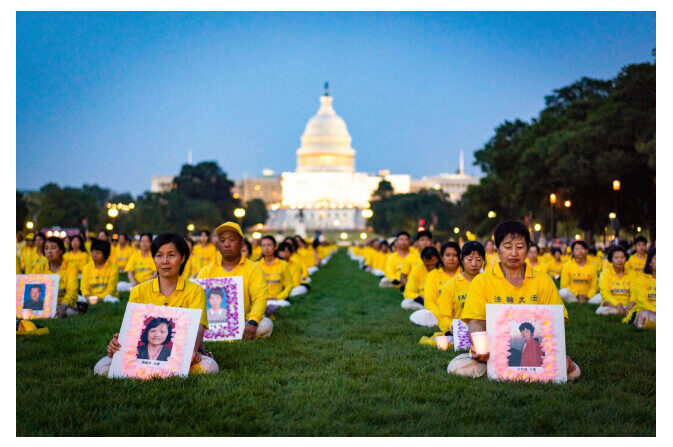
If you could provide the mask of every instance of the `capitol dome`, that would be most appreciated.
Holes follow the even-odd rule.
[[[346,124],[342,118],[337,115],[332,106],[333,98],[328,94],[326,86],[324,95],[320,97],[320,108],[315,116],[308,121],[301,139],[301,146],[297,151],[297,168],[295,172],[355,172],[355,166],[354,161],[355,151],[351,146],[352,139],[348,131]]]

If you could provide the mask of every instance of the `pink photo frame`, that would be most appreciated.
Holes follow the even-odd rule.
[[[488,334],[490,355],[487,365],[488,378],[502,380],[545,382],[567,382],[566,365],[563,305],[517,305],[513,306],[490,304],[486,306],[487,325],[486,329]],[[518,365],[512,367],[512,361],[514,350],[512,344],[513,339],[512,332],[520,328],[520,323],[528,323],[529,327],[533,327],[535,338],[533,342],[539,354],[540,363],[533,365],[524,366]]]
[[[59,275],[51,274],[27,274],[23,275],[16,275],[16,317],[27,320],[32,319],[38,319],[51,318],[55,316],[58,299],[59,281]],[[43,305],[41,310],[24,309],[24,302],[27,286],[38,285],[44,289]]]
[[[148,304],[128,303],[119,335],[119,342],[122,348],[114,355],[108,377],[115,378],[127,377],[131,378],[148,379],[158,377],[163,378],[174,375],[187,377],[195,344],[202,311],[201,309],[186,309]],[[171,353],[165,361],[138,359],[138,349],[143,332],[149,322],[155,318],[165,318],[172,323]]]

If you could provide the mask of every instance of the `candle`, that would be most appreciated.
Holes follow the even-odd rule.
[[[475,332],[471,333],[471,337],[475,352],[480,355],[485,354],[489,352],[488,343],[488,335],[486,331],[482,331],[480,332]]]
[[[438,349],[443,350],[447,350],[449,345],[449,337],[444,335],[445,336],[439,336],[435,337],[435,339]]]
[[[98,301],[99,298],[96,296],[89,296],[89,300],[90,304],[95,305]]]
[[[22,319],[30,319],[30,318],[32,314],[32,310],[28,309],[22,309],[21,312]]]

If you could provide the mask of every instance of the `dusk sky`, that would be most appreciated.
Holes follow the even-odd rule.
[[[317,112],[324,81],[329,81],[336,112],[345,120],[353,140],[357,171],[374,172],[383,169],[419,177],[457,170],[460,149],[465,151],[467,173],[479,175],[471,154],[485,144],[501,122],[518,118],[530,121],[544,106],[544,96],[585,76],[605,79],[614,77],[625,64],[651,61],[655,46],[655,13],[104,13],[96,13],[18,13],[16,58],[17,180],[18,190],[34,190],[49,182],[75,187],[92,183],[136,195],[149,189],[152,175],[176,175],[192,149],[194,161],[216,160],[232,179],[261,175],[261,170],[294,171],[300,137],[309,118]]]

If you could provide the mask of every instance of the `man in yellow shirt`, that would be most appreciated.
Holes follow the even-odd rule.
[[[486,331],[486,304],[502,304],[517,305],[521,304],[544,305],[563,305],[565,321],[568,319],[567,311],[551,278],[547,275],[539,275],[532,271],[525,263],[526,256],[530,242],[530,234],[527,227],[523,223],[515,221],[507,221],[498,225],[494,232],[495,245],[498,250],[500,262],[474,278],[469,286],[461,319],[468,323],[470,333]],[[579,376],[579,367],[567,356],[567,366],[569,379]],[[487,362],[490,353],[478,355],[473,353],[473,358],[479,362]]]
[[[648,322],[656,322],[656,247],[652,246],[648,251],[647,261],[642,276],[635,276],[634,296],[635,304],[631,311],[622,321],[626,323],[634,323],[639,329]]]
[[[200,237],[200,243],[195,245],[192,250],[192,255],[194,258],[193,265],[198,271],[205,266],[212,263],[216,260],[217,249],[214,244],[210,244],[210,232],[207,230],[201,230]]]
[[[275,253],[276,247],[276,241],[274,237],[270,235],[266,235],[261,240],[262,258],[256,263],[260,266],[266,277],[268,289],[268,296],[266,314],[269,315],[279,306],[289,306],[290,304],[287,299],[293,288],[293,280],[287,262],[277,257]]]
[[[390,254],[386,262],[385,275],[389,283],[396,287],[401,286],[400,280],[402,267],[407,256],[409,256],[410,252],[409,248],[411,240],[409,233],[405,231],[401,231],[397,236],[398,237],[394,243],[395,247],[395,251]]]
[[[420,310],[424,308],[424,299],[423,294],[426,278],[429,272],[436,268],[439,260],[439,254],[435,248],[431,246],[423,249],[421,256],[422,261],[421,265],[414,266],[410,273],[408,281],[403,294],[403,299],[400,306],[404,309]]]
[[[601,300],[600,293],[597,293],[597,278],[598,274],[594,265],[588,262],[587,258],[588,248],[587,244],[581,240],[573,241],[571,248],[574,257],[563,266],[559,294],[565,302],[572,303],[576,302],[583,303],[600,304]]]
[[[116,265],[119,272],[123,272],[125,269],[127,263],[134,251],[131,243],[129,242],[129,238],[127,234],[120,234],[118,241],[119,241],[116,260]]]
[[[151,253],[151,246],[153,237],[151,233],[143,233],[140,237],[140,250],[133,253],[127,262],[125,270],[128,274],[129,282],[134,286],[150,279],[156,275],[156,266]]]
[[[432,245],[432,233],[428,230],[423,230],[425,231],[418,232],[416,236],[416,250],[410,247],[409,256],[406,257],[400,271],[400,281],[403,287],[406,286],[408,277],[414,267],[424,265],[420,255],[420,254],[425,248]]]
[[[638,277],[643,275],[643,271],[646,264],[647,256],[647,239],[643,236],[637,236],[634,240],[634,245],[636,250],[634,254],[628,259],[626,266],[626,271],[633,271],[636,276]]]
[[[197,279],[205,278],[228,277],[241,276],[243,280],[244,310],[246,314],[246,323],[243,335],[243,339],[251,339],[257,337],[267,337],[271,335],[273,328],[273,322],[264,316],[268,298],[268,289],[265,276],[260,266],[242,255],[241,250],[243,243],[243,234],[238,224],[231,222],[225,222],[216,229],[219,242],[219,248],[222,259],[221,263],[211,263],[203,267],[197,275]]]
[[[20,266],[23,272],[27,273],[32,264],[33,259],[37,251],[35,244],[35,237],[33,233],[29,233],[25,239],[25,245],[21,249],[19,254],[20,262]]]

